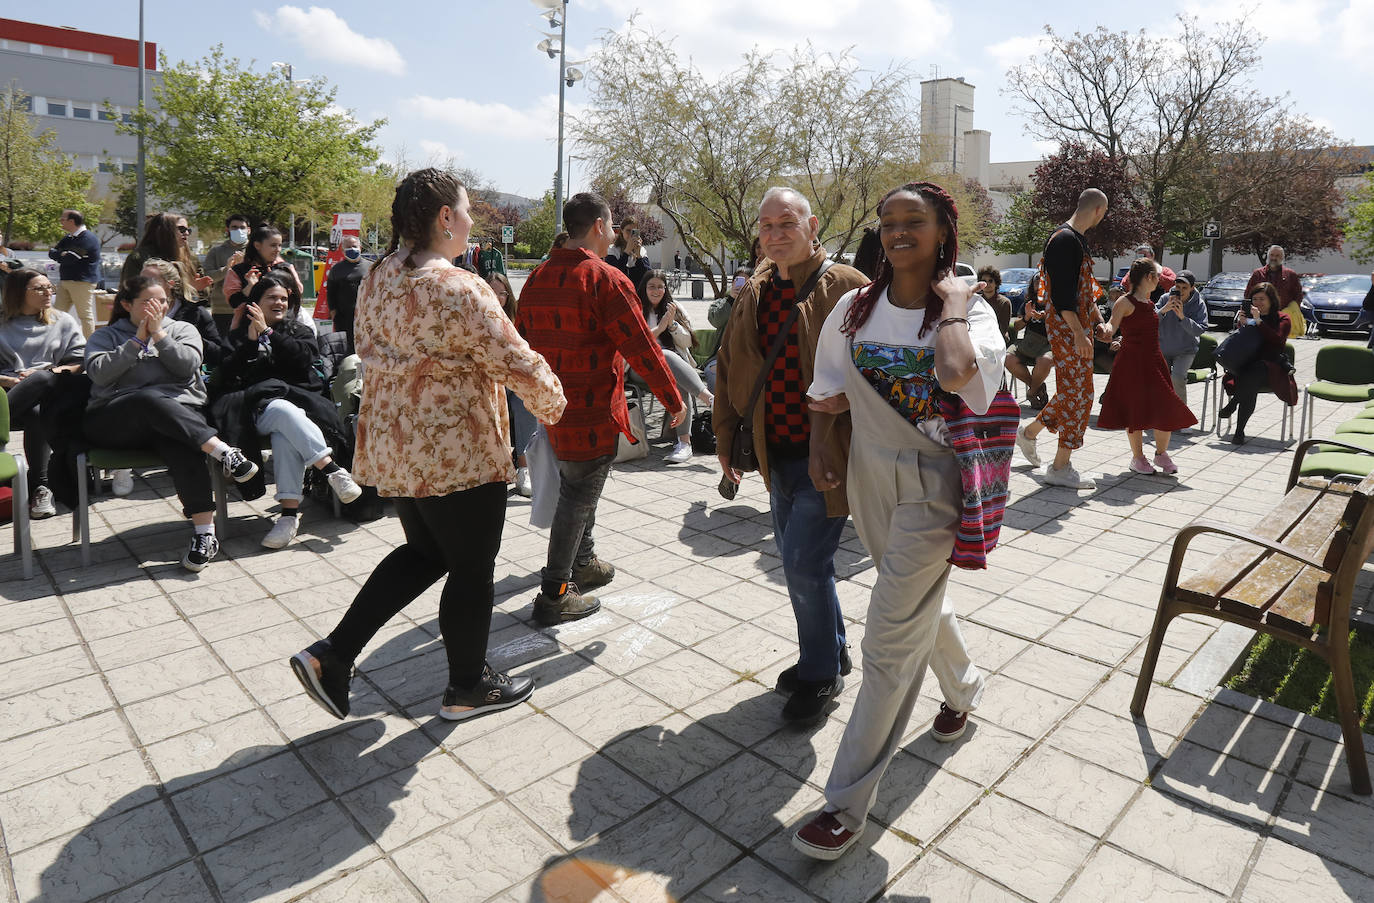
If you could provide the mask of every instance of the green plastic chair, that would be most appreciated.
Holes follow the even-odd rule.
[[[696,366],[700,371],[716,352],[717,331],[714,327],[694,329],[695,345],[691,352]]]
[[[1210,389],[1210,398],[1214,410],[1219,410],[1220,379],[1216,364],[1215,352],[1218,345],[1218,339],[1205,333],[1199,336],[1199,347],[1186,376],[1186,385],[1203,384],[1204,389],[1202,413],[1197,427],[1205,433]]]
[[[1308,384],[1304,389],[1303,407],[1301,420],[1300,439],[1308,438],[1312,427],[1314,402],[1315,398],[1342,403],[1367,402],[1374,398],[1374,352],[1362,345],[1344,344],[1326,345],[1318,350],[1315,365],[1316,382]]]
[[[10,419],[7,396],[4,391],[0,391],[0,484],[7,483],[13,488],[12,513],[15,552],[20,556],[23,579],[30,579],[33,575],[32,546],[29,521],[28,472],[26,459],[5,450],[10,438]]]
[[[1356,418],[1339,425],[1334,432],[1337,435],[1374,435],[1374,419],[1360,418]]]
[[[1287,441],[1290,432],[1297,438],[1294,422],[1294,412],[1297,405],[1285,405],[1285,410],[1281,419],[1281,441]],[[1295,366],[1296,356],[1296,351],[1293,341],[1288,341],[1285,346],[1284,355],[1291,366]],[[1218,418],[1216,422],[1216,432],[1219,437],[1224,431],[1221,425],[1220,408],[1218,408]],[[1267,387],[1261,390],[1259,394],[1273,394]],[[1229,426],[1231,417],[1224,418]]]
[[[1313,448],[1313,452],[1304,456],[1298,474],[1303,477],[1319,477],[1332,478],[1345,475],[1361,480],[1374,471],[1374,434],[1339,434],[1336,438]]]

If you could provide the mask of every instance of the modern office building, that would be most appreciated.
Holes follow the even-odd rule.
[[[77,165],[97,171],[97,192],[105,190],[113,173],[134,170],[137,158],[137,139],[116,130],[116,123],[129,121],[138,101],[138,41],[62,27],[47,26],[0,18],[0,86],[14,85],[29,97],[30,110],[36,114],[41,127],[55,130],[59,150],[74,157]],[[152,87],[158,79],[156,43],[145,42],[145,61],[149,104]]]

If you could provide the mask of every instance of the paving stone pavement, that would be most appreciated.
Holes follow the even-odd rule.
[[[40,576],[23,582],[12,556],[0,560],[0,803],[4,897],[24,901],[616,901],[1300,900],[1374,899],[1374,802],[1352,794],[1335,727],[1194,681],[1217,625],[1183,619],[1170,630],[1144,719],[1132,720],[1127,709],[1174,531],[1198,515],[1251,523],[1281,494],[1291,451],[1277,440],[1279,404],[1263,397],[1245,448],[1196,432],[1175,440],[1179,479],[1130,475],[1124,435],[1092,430],[1076,462],[1105,475],[1095,493],[1048,488],[1018,457],[1003,542],[986,572],[955,572],[951,587],[974,658],[990,675],[983,704],[960,742],[938,745],[926,733],[939,704],[931,679],[859,846],[833,865],[804,860],[787,843],[794,823],[815,809],[860,680],[858,667],[828,718],[805,731],[783,725],[773,679],[795,659],[795,632],[761,482],[751,477],[732,503],[719,498],[713,459],[665,466],[661,441],[647,460],[616,468],[598,513],[599,552],[620,569],[595,618],[542,630],[530,618],[547,533],[528,527],[528,502],[512,495],[500,560],[490,657],[494,665],[539,679],[529,704],[455,727],[434,717],[446,675],[433,589],[379,635],[359,660],[350,719],[338,723],[302,695],[284,659],[332,627],[369,571],[402,536],[394,517],[355,526],[308,505],[298,541],[285,551],[260,550],[269,504],[235,502],[223,555],[197,577],[176,565],[188,536],[164,474],[143,472],[133,496],[94,503],[95,565],[81,568],[66,516],[35,524]],[[856,660],[874,568],[850,527],[839,555],[840,591]],[[1319,402],[1316,433],[1329,433],[1352,409]],[[1318,342],[1297,342],[1301,374],[1309,378]]]

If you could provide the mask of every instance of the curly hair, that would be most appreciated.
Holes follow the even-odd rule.
[[[958,257],[958,211],[956,201],[942,188],[929,181],[907,183],[886,193],[874,209],[879,218],[888,199],[900,193],[913,193],[921,196],[935,209],[939,225],[947,229],[946,239],[939,247],[935,264],[934,279],[938,281],[951,272]],[[870,284],[859,291],[847,310],[841,329],[846,335],[853,337],[869,317],[877,300],[891,284],[893,273],[891,265],[880,246],[876,274]],[[935,294],[929,302],[918,337],[923,336],[939,321],[943,306],[943,299]]]
[[[389,247],[374,269],[396,252],[403,240],[411,252],[425,248],[431,243],[433,223],[443,206],[456,207],[465,188],[461,181],[448,171],[430,167],[412,172],[405,177],[397,187],[391,214],[392,239]],[[405,261],[406,266],[414,266],[409,253]]]

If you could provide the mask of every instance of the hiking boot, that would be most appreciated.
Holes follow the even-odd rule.
[[[238,448],[230,447],[224,453],[221,461],[225,474],[230,477],[236,482],[242,483],[252,478],[259,470],[258,465],[248,460]]]
[[[785,694],[790,695],[796,691],[800,685],[798,674],[799,665],[792,665],[779,674],[775,686],[776,691]],[[839,661],[839,673],[843,676],[849,675],[852,670],[852,664],[847,645],[841,649]]]
[[[340,720],[349,714],[349,687],[354,670],[352,662],[345,661],[336,654],[328,640],[320,640],[290,658],[289,664],[308,695],[325,710]],[[319,663],[317,674],[315,663]]]
[[[836,860],[847,851],[863,834],[864,828],[862,823],[856,832],[849,830],[830,812],[821,812],[793,833],[792,846],[808,857],[828,861]]]
[[[831,680],[821,681],[797,681],[797,688],[790,696],[782,714],[785,720],[795,723],[804,724],[814,721],[823,714],[828,704],[839,694],[843,687],[843,678],[838,675]]]
[[[1045,484],[1074,489],[1096,489],[1096,484],[1092,478],[1083,476],[1071,465],[1067,465],[1063,468],[1055,468],[1052,464],[1046,469],[1045,478]]]
[[[583,565],[574,565],[572,576],[572,581],[577,587],[590,590],[607,584],[612,581],[616,573],[615,566],[594,556],[591,561]]]
[[[349,472],[341,468],[327,475],[326,479],[329,486],[342,504],[348,504],[357,500],[362,494],[363,490],[354,480]]]
[[[462,721],[515,706],[529,698],[534,687],[534,679],[529,677],[519,677],[513,678],[505,673],[494,671],[488,664],[484,664],[482,677],[474,687],[465,690],[449,685],[443,696],[439,717],[452,721]]]
[[[29,514],[32,519],[45,519],[56,515],[56,508],[51,490],[43,485],[37,486],[29,503]]]
[[[182,560],[182,566],[189,571],[196,572],[203,570],[212,559],[217,556],[220,546],[216,536],[212,533],[195,533]]]
[[[587,617],[596,613],[602,607],[597,597],[581,595],[575,582],[569,582],[561,585],[563,593],[556,595],[542,591],[535,597],[534,608],[535,621],[540,625],[547,627]]]
[[[1017,448],[1032,467],[1040,467],[1041,459],[1036,448],[1036,441],[1025,434],[1025,425],[1017,427],[1015,442]]]
[[[933,722],[931,733],[936,741],[945,743],[954,741],[963,735],[967,727],[968,713],[956,711],[943,702],[940,706],[940,710]]]

